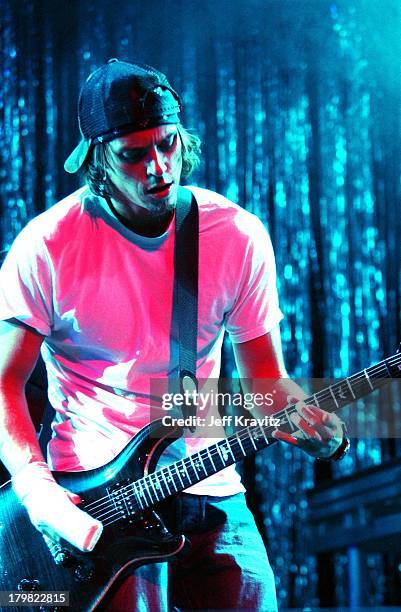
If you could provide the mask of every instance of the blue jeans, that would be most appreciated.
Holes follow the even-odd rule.
[[[257,529],[252,515],[246,505],[243,493],[226,497],[200,496],[182,493],[176,497],[164,515],[165,521],[171,531],[185,534],[191,540],[191,547],[188,553],[172,563],[161,563],[144,566],[135,571],[121,586],[109,607],[110,612],[167,612],[177,608],[181,610],[244,610],[266,612],[277,612],[274,578],[261,537]]]

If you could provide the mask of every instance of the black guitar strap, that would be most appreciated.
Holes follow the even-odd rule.
[[[177,320],[180,390],[181,393],[197,391],[196,367],[198,324],[198,273],[199,251],[199,218],[197,202],[191,191],[179,186],[176,214],[175,247],[174,258],[174,289],[173,320]],[[189,405],[184,401],[183,412],[184,418],[196,416],[196,406],[193,402]]]

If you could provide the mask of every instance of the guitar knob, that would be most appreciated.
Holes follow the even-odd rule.
[[[87,583],[91,581],[94,575],[94,570],[93,566],[81,563],[77,565],[77,566],[74,573],[74,576],[77,581],[83,583]]]
[[[43,537],[56,565],[69,565],[72,560],[72,556],[68,549],[65,548],[47,536],[47,535],[43,534]]]
[[[54,554],[53,558],[56,565],[69,565],[72,559],[72,556],[68,550],[64,548],[62,548]]]
[[[26,592],[27,591],[38,591],[39,589],[40,584],[38,580],[25,578],[20,581],[17,586],[17,590]]]

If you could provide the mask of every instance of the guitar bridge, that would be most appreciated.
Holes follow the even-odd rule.
[[[115,483],[112,487],[106,487],[108,496],[120,518],[125,523],[133,524],[132,518],[135,514],[134,502],[135,496],[132,484],[128,478]]]

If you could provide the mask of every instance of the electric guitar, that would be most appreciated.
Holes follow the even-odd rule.
[[[105,530],[92,553],[83,553],[65,543],[49,545],[41,534],[31,525],[26,511],[13,492],[9,481],[0,488],[0,591],[10,591],[19,593],[24,610],[38,611],[38,602],[42,602],[42,610],[62,610],[55,600],[45,598],[43,591],[69,591],[69,609],[76,612],[99,610],[107,603],[121,579],[131,570],[144,564],[172,559],[185,547],[185,536],[170,534],[157,512],[158,503],[182,491],[225,468],[275,443],[271,435],[275,427],[260,425],[247,427],[228,437],[192,455],[160,469],[155,466],[165,448],[183,432],[176,427],[165,427],[160,419],[144,427],[116,458],[104,466],[90,471],[64,473],[55,471],[54,476],[60,485],[80,495],[82,509],[102,521]],[[305,402],[333,412],[345,405],[374,391],[390,380],[401,376],[401,353],[396,354],[307,398]],[[273,416],[280,419],[280,429],[290,432],[295,428],[289,418],[296,406],[288,406]],[[14,606],[19,607],[14,594]]]

